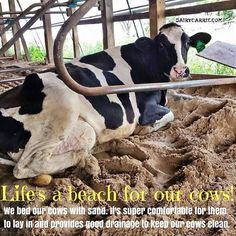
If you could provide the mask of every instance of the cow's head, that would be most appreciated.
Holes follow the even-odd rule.
[[[188,77],[190,72],[186,64],[187,62],[187,54],[190,46],[196,48],[198,52],[204,49],[204,45],[208,43],[211,39],[211,36],[207,33],[203,33],[203,32],[195,34],[190,37],[184,32],[180,25],[173,23],[169,23],[160,28],[160,33],[156,36],[155,40],[159,47],[161,52],[160,54],[165,64],[168,60],[168,65],[165,65],[166,74],[170,79],[174,80],[179,79],[184,77]]]

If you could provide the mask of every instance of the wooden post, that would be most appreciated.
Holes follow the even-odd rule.
[[[114,47],[115,45],[114,29],[113,18],[113,0],[102,0],[100,1],[101,7],[102,20],[103,36],[103,43],[104,49],[106,49],[110,47]]]
[[[2,46],[7,43],[7,40],[5,32],[1,37],[1,40]],[[2,10],[2,5],[0,2],[0,14],[1,18],[3,15],[1,14]],[[1,31],[4,27],[4,25],[0,25],[0,29]],[[7,56],[9,54],[7,52],[3,54],[3,56]]]
[[[15,54],[16,59],[21,59],[21,51],[20,53],[21,49],[20,42],[18,39],[14,44],[14,48]],[[16,10],[15,4],[15,0],[8,0],[9,6],[9,10],[13,12],[17,11]],[[17,26],[15,25],[14,24],[12,28],[13,38],[16,33],[17,31]],[[16,14],[12,14],[11,16],[16,17]]]
[[[150,27],[150,37],[153,38],[158,34],[158,30],[165,24],[165,0],[149,0],[149,9]]]
[[[27,61],[30,61],[31,59],[27,44],[23,35],[22,34],[21,41],[25,54],[25,57]],[[20,30],[21,27],[19,21],[16,23],[17,29],[18,30]],[[17,0],[17,4],[19,5],[21,11],[23,11],[23,9],[19,1],[20,0]]]
[[[46,14],[41,18],[43,18],[44,32],[45,39],[46,57],[46,63],[53,63],[53,40],[52,33],[51,22],[51,18],[50,14]],[[46,3],[49,1],[47,0],[41,0],[42,3]]]
[[[25,58],[28,62],[29,61],[31,60],[29,52],[25,39],[23,35],[21,37],[21,41],[25,54]],[[20,30],[21,27],[19,22],[17,22],[16,25],[17,31]]]
[[[72,31],[72,36],[73,46],[74,58],[79,58],[80,56],[79,44],[79,40],[77,26],[73,28]],[[68,8],[67,15],[69,16],[73,14],[75,10],[76,9]]]

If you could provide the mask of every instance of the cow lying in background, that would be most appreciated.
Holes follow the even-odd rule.
[[[8,155],[15,163],[14,176],[19,179],[37,176],[43,174],[53,174],[64,170],[69,167],[77,165],[86,170],[90,174],[96,176],[99,172],[99,167],[96,159],[91,155],[91,150],[95,145],[107,142],[114,139],[119,139],[127,137],[142,127],[151,127],[150,131],[156,130],[174,119],[172,112],[166,106],[166,91],[146,92],[90,97],[77,94],[70,90],[58,77],[55,69],[48,72],[28,75],[23,84],[5,93],[0,96],[0,152]],[[205,33],[199,33],[189,38],[179,25],[173,23],[163,26],[154,40],[144,37],[131,44],[113,48],[91,55],[83,57],[80,61],[76,60],[66,65],[69,72],[75,81],[84,86],[93,87],[111,85],[136,84],[158,82],[167,82],[171,79],[178,79],[189,75],[189,71],[186,65],[188,50],[190,46],[196,47],[198,41],[207,44],[210,40],[210,35]]]

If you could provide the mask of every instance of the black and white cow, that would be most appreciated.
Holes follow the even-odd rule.
[[[80,95],[70,90],[58,77],[55,69],[44,73],[27,75],[23,84],[0,95],[0,152],[8,155],[15,162],[14,173],[15,178],[26,178],[44,174],[51,174],[59,172],[69,167],[77,165],[85,169],[89,174],[96,175],[100,172],[96,159],[91,155],[91,150],[95,145],[107,142],[111,140],[127,137],[142,127],[150,127],[149,131],[156,130],[174,119],[172,112],[166,106],[166,91],[145,92],[91,97]],[[188,50],[190,46],[196,47],[198,41],[207,44],[210,40],[210,35],[205,33],[199,33],[189,37],[179,25],[172,23],[163,26],[154,40],[144,37],[137,40],[133,43],[119,47],[112,48],[98,53],[87,56],[66,65],[69,72],[75,81],[84,86],[93,87],[111,85],[127,85],[157,82],[167,82],[171,79],[178,79],[189,75],[189,71],[186,65]]]

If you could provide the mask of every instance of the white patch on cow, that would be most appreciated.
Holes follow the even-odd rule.
[[[79,165],[81,167],[85,167],[87,157],[90,155],[90,151],[95,144],[96,138],[95,132],[91,126],[86,122],[78,118],[74,124],[74,125],[68,134],[61,142],[52,149],[46,150],[42,147],[36,152],[32,154],[31,158],[23,157],[28,160],[22,158],[17,164],[14,170],[14,175],[19,178],[22,178],[22,176],[31,177],[37,175],[41,173],[57,173],[64,170],[64,169],[75,165]]]
[[[6,110],[2,108],[0,108],[0,114],[1,112],[2,116],[6,116],[4,117],[8,116]]]
[[[119,79],[121,81],[125,84],[128,85],[133,85],[134,83],[130,74],[131,70],[131,68],[129,64],[122,58],[121,53],[121,47],[115,47],[105,50],[105,52],[109,55],[110,55],[115,63],[115,66],[113,70],[112,71]]]
[[[182,54],[182,42],[181,37],[183,33],[184,32],[182,28],[177,26],[174,26],[164,29],[161,30],[161,33],[165,35],[168,39],[170,43],[174,44],[175,49],[177,56],[177,62],[171,69],[170,73],[169,78],[174,81],[177,79],[182,78],[182,74],[183,74],[187,67],[184,61]]]
[[[185,64],[183,59],[181,50],[182,44],[181,37],[184,31],[183,30],[181,27],[180,27],[175,26],[164,29],[160,32],[163,34],[168,38],[169,42],[175,45],[175,49],[177,54],[177,64]]]

